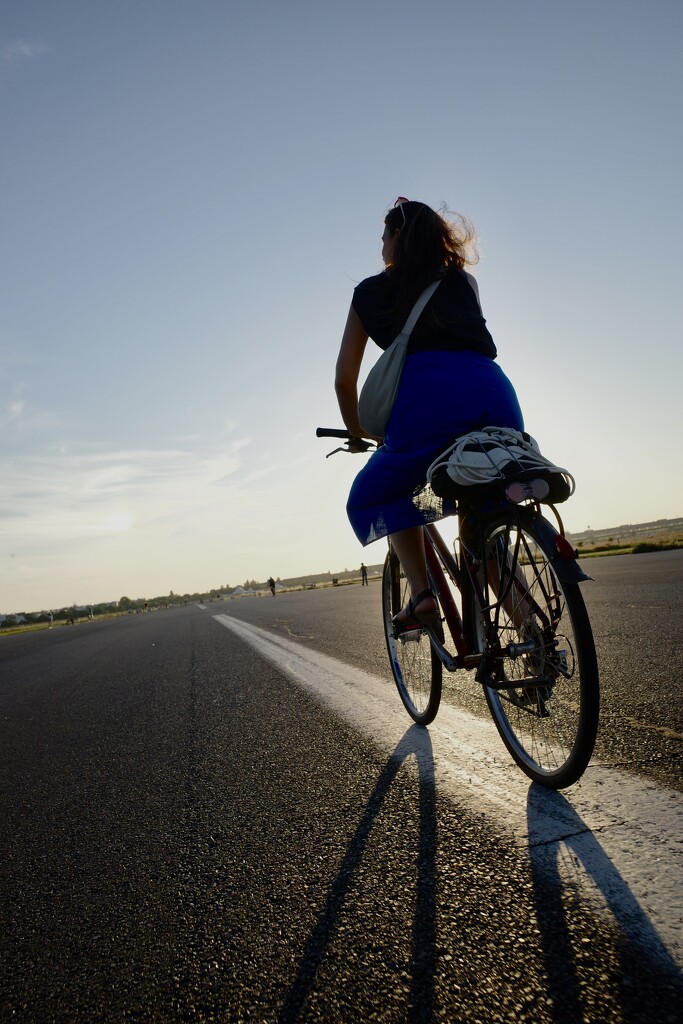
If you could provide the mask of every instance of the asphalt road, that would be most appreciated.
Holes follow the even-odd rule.
[[[602,694],[601,725],[596,755],[602,763],[639,772],[681,792],[683,788],[683,691],[680,680],[683,667],[683,550],[659,553],[586,559],[582,568],[594,578],[581,587],[590,614],[599,662]],[[230,601],[230,614],[290,637],[365,670],[385,675],[388,669],[377,580],[364,589],[358,586],[299,592],[266,599]],[[445,679],[445,699],[488,715],[470,672]]]
[[[623,931],[618,914],[597,914],[514,843],[494,818],[440,788],[428,734],[405,722],[405,732],[390,753],[319,703],[213,617],[223,610],[374,674],[387,674],[375,585],[309,592],[200,608],[195,606],[1,639],[0,646],[2,952],[0,956],[0,1021],[80,1021],[449,1021],[678,1021],[683,1014],[682,978],[673,959]],[[585,587],[601,659],[604,697],[600,756],[669,787],[680,786],[681,704],[677,691],[681,649],[680,603],[683,562],[679,554],[591,560],[595,582]],[[457,702],[466,685],[456,680],[446,698]]]

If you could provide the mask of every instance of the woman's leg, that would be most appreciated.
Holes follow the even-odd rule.
[[[429,587],[428,581],[424,545],[423,527],[412,527],[392,534],[390,538],[393,547],[398,557],[409,585],[412,598]]]
[[[427,571],[424,544],[424,534],[422,526],[405,529],[392,534],[390,538],[393,547],[408,582],[411,599],[415,599],[419,595],[430,588]],[[438,611],[434,597],[426,596],[413,609],[421,618],[425,616],[429,617]],[[410,614],[407,608],[402,610],[395,618],[399,623],[403,620],[413,620],[415,616]]]

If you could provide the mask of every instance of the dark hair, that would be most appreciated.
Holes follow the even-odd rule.
[[[467,265],[475,264],[478,260],[475,245],[475,232],[471,223],[461,215],[455,214],[451,222],[422,202],[408,201],[390,210],[385,218],[385,224],[392,233],[399,228],[394,261],[387,271],[397,283],[399,299],[395,312],[394,323],[396,330],[400,330],[417,298],[425,288],[439,276],[451,269],[461,270]]]

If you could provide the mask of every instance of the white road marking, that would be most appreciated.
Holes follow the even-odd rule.
[[[653,955],[683,969],[683,796],[639,777],[593,764],[578,784],[560,795],[533,785],[511,761],[492,722],[478,718],[454,706],[443,703],[436,720],[427,730],[411,733],[412,746],[423,742],[425,752],[433,754],[437,788],[506,829],[529,854],[535,871],[561,877],[563,885],[599,910],[609,912],[620,930],[646,944]],[[226,614],[213,617],[276,665],[280,670],[388,752],[394,751],[412,724],[387,673],[387,679],[368,674],[352,666]]]

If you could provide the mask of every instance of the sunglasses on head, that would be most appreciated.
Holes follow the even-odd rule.
[[[407,225],[406,224],[406,219],[405,212],[403,209],[403,204],[410,202],[406,197],[399,196],[393,205],[394,209],[399,208],[401,211],[403,219],[403,226]]]

